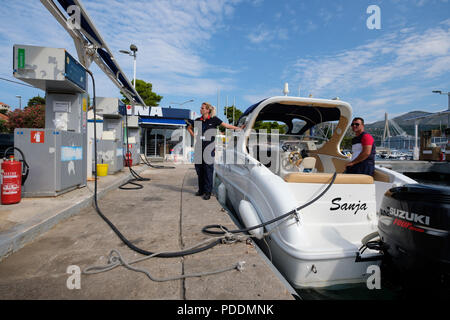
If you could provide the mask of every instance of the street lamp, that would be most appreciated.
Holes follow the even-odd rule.
[[[134,90],[136,87],[136,59],[137,55],[136,53],[138,50],[137,46],[133,44],[131,44],[130,47],[131,52],[127,50],[121,50],[118,52],[125,54],[127,54],[133,57],[134,57],[134,65],[133,79],[133,84]]]
[[[17,98],[19,98],[19,108],[21,111],[21,98],[22,98],[20,95],[16,95]]]
[[[447,95],[448,97],[448,110],[446,111],[450,112],[450,92],[445,92],[447,93],[440,91],[442,90],[434,90],[431,92],[436,93],[443,95]],[[449,112],[448,117],[447,128],[450,128],[450,114]]]

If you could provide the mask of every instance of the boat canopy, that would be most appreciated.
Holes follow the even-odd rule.
[[[302,103],[296,104],[291,101],[287,102],[281,101],[274,101],[273,103],[269,103],[262,109],[260,111],[255,121],[276,121],[285,123],[288,127],[288,133],[293,133],[294,124],[294,120],[302,120],[306,123],[299,132],[295,132],[294,134],[302,135],[303,134],[312,127],[323,122],[339,121],[342,115],[340,108],[327,104],[322,106],[315,103],[310,105]],[[242,116],[242,117],[246,116],[256,109],[261,104],[268,99],[264,99],[248,108]]]

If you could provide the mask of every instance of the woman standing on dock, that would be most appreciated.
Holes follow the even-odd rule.
[[[215,155],[215,136],[217,132],[217,127],[222,126],[228,129],[239,130],[241,128],[222,122],[216,115],[215,107],[205,101],[201,106],[200,112],[202,116],[196,119],[195,120],[195,125],[198,129],[194,151],[195,149],[195,167],[198,177],[198,190],[195,196],[203,196],[203,200],[209,200],[212,192],[213,184],[214,161]],[[194,136],[194,132],[191,124],[187,129],[193,138]],[[199,154],[201,151],[201,157]]]

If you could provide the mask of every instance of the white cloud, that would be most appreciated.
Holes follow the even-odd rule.
[[[253,31],[246,36],[252,43],[257,44],[264,42],[266,43],[269,42],[281,40],[289,40],[289,33],[288,29],[280,27],[271,28],[264,25],[265,24],[259,24]]]
[[[274,96],[278,96],[282,95],[282,89],[284,88],[271,88],[273,89],[265,90],[264,92],[249,94],[244,95],[243,98],[246,101],[250,104],[253,104],[258,102],[264,99]]]
[[[325,91],[347,92],[360,88],[370,88],[415,76],[419,78],[434,78],[450,71],[449,57],[450,53],[450,30],[437,27],[421,33],[406,32],[398,32],[378,39],[372,42],[328,56],[305,58],[298,59],[293,66],[289,66],[284,73],[284,77],[290,77],[295,83],[301,81],[302,87],[307,87],[314,90],[315,94]]]
[[[235,6],[241,0],[205,0],[171,1],[159,0],[151,1],[137,0],[133,1],[113,0],[104,0],[100,1],[85,1],[84,6],[113,54],[131,81],[132,75],[132,58],[119,53],[119,49],[127,49],[132,42],[139,48],[137,59],[137,77],[155,84],[155,79],[162,79],[171,85],[159,85],[165,91],[157,93],[166,94],[174,93],[173,88],[180,90],[187,88],[186,83],[211,83],[209,72],[223,71],[231,75],[234,70],[210,64],[205,57],[210,49],[210,41],[216,32],[224,28],[224,21],[233,15]],[[26,7],[16,1],[2,1],[0,39],[0,46],[4,48],[0,53],[0,74],[11,74],[12,54],[12,41],[20,43],[54,47],[63,47],[76,56],[76,52],[71,38],[39,1],[28,1]],[[218,87],[230,87],[230,80],[217,80],[212,83]],[[107,85],[108,79],[100,72],[95,75]],[[110,95],[119,91],[109,84],[105,87],[111,89]],[[180,95],[185,92],[175,92]],[[93,66],[93,70],[99,69]]]

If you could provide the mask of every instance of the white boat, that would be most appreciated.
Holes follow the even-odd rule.
[[[268,255],[278,269],[295,288],[316,287],[328,287],[336,285],[363,282],[368,278],[368,266],[378,264],[378,252],[368,249],[360,256],[359,251],[364,237],[377,231],[378,213],[384,193],[391,187],[416,182],[402,174],[377,166],[374,177],[365,175],[343,174],[346,163],[351,160],[340,152],[340,144],[352,118],[352,107],[344,101],[296,97],[280,96],[264,100],[250,107],[240,118],[239,125],[246,124],[245,129],[235,133],[217,155],[215,167],[215,175],[219,201],[230,203],[246,227],[254,226],[279,217],[313,200],[331,184],[329,188],[322,197],[281,222],[272,223],[250,232],[261,238],[263,233]],[[257,133],[252,130],[258,121],[274,121],[286,124],[289,129],[285,135]],[[313,137],[309,135],[317,125],[325,122],[338,122],[329,140]],[[300,129],[298,123],[305,123]],[[331,183],[336,171],[335,181]]]

